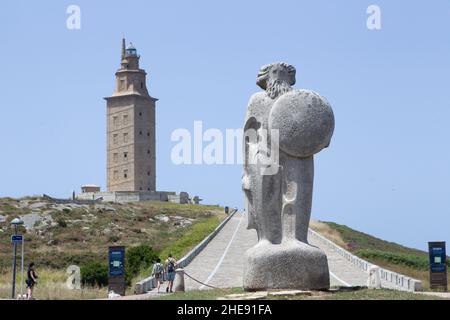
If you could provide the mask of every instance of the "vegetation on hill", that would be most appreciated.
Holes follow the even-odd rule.
[[[373,263],[399,273],[404,274],[422,281],[423,287],[427,289],[429,286],[428,253],[420,250],[406,247],[396,243],[386,241],[352,229],[347,226],[338,224],[333,222],[312,222],[311,227],[323,235],[356,255]],[[447,259],[447,263],[450,268],[450,259]],[[448,277],[450,283],[450,273]]]
[[[226,216],[222,208],[214,206],[183,205],[159,202],[145,202],[124,204],[68,205],[50,203],[39,197],[29,197],[21,199],[0,198],[0,298],[9,297],[11,273],[11,246],[10,239],[12,232],[10,225],[11,220],[16,217],[21,217],[26,223],[18,230],[25,235],[25,264],[34,261],[40,274],[40,280],[35,293],[40,299],[73,299],[106,297],[107,261],[108,245],[123,245],[127,247],[126,261],[127,281],[129,285],[142,278],[149,276],[151,267],[158,256],[164,259],[171,253],[177,259],[182,257],[214,230]],[[391,270],[422,280],[424,288],[428,288],[428,254],[420,250],[410,248],[391,242],[385,241],[342,225],[331,222],[311,221],[311,228],[355,254],[373,263]],[[67,289],[65,282],[67,278],[66,268],[73,264],[81,267],[83,289],[76,291]],[[377,298],[371,293],[360,292],[356,297]],[[341,298],[351,298],[353,293],[343,293]],[[204,293],[193,293],[193,297],[200,297]],[[133,293],[131,286],[127,292]],[[385,297],[389,296],[389,292],[385,291]],[[332,297],[339,298],[339,294]]]
[[[420,250],[406,247],[393,242],[386,241],[372,236],[362,232],[352,229],[347,226],[338,224],[333,222],[323,222],[326,224],[334,230],[335,230],[339,233],[346,244],[348,249],[353,251],[360,249],[369,249],[406,254],[420,255],[427,254]]]
[[[211,233],[214,231],[221,221],[219,217],[216,216],[205,219],[205,220],[194,225],[188,229],[186,233],[175,241],[171,242],[161,253],[161,257],[167,257],[170,253],[175,257],[183,257],[192,249]]]
[[[34,262],[39,270],[52,271],[65,273],[66,268],[71,265],[80,265],[84,285],[93,287],[104,285],[107,274],[107,263],[108,245],[123,245],[127,247],[126,259],[127,281],[130,286],[138,276],[148,276],[149,269],[159,255],[163,260],[170,252],[178,259],[196,245],[226,217],[223,208],[217,206],[183,205],[164,202],[145,202],[121,204],[98,204],[94,205],[54,204],[39,197],[29,197],[21,199],[0,198],[0,276],[11,273],[11,243],[10,239],[12,232],[9,222],[16,217],[21,217],[26,223],[18,230],[25,236],[25,263]],[[2,292],[1,287],[8,283],[0,283],[0,297]],[[10,276],[2,276],[2,281]]]
[[[65,270],[43,268],[41,267],[38,271],[39,278],[34,290],[34,296],[40,300],[67,300],[90,299],[99,299],[107,297],[107,287],[84,286],[79,290],[71,290],[66,285],[67,275]],[[0,274],[0,299],[11,298],[11,273],[6,273]],[[16,294],[19,294],[21,290],[21,276],[19,271],[16,280]],[[26,285],[24,283],[23,292],[26,293]]]

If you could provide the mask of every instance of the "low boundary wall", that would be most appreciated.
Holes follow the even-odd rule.
[[[102,198],[101,198],[94,200],[73,199],[59,199],[51,197],[45,194],[43,194],[43,199],[57,204],[68,204],[87,205],[91,205],[100,203],[102,200]]]
[[[382,288],[412,292],[420,290],[422,287],[421,281],[401,274],[396,273],[386,269],[379,267],[379,274]],[[354,255],[318,233],[310,229],[309,228],[308,238],[312,237],[336,252],[351,263],[357,268],[367,272],[368,278],[370,268],[375,265]]]
[[[238,211],[234,209],[225,220],[220,223],[219,226],[204,239],[186,255],[178,261],[177,267],[184,268],[201,252],[235,214]],[[156,287],[156,283],[154,277],[151,276],[136,283],[134,291],[135,294],[143,294],[151,290]],[[163,280],[166,280],[166,275],[164,274]]]
[[[175,192],[157,191],[150,192],[144,191],[117,191],[113,192],[97,192],[93,193],[91,192],[78,194],[76,197],[79,201],[82,200],[90,200],[92,201],[100,198],[104,202],[124,203],[128,202],[151,201],[168,201],[168,197],[176,194]]]

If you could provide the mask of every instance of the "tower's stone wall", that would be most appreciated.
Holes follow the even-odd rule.
[[[155,107],[157,99],[152,98],[148,93],[146,83],[146,72],[139,68],[139,56],[124,56],[121,63],[122,67],[116,73],[116,83],[113,95],[107,99],[107,184],[109,192],[118,191],[156,191],[156,184]]]

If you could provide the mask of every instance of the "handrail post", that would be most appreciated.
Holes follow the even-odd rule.
[[[177,268],[175,272],[175,276],[174,280],[173,289],[174,292],[185,292],[185,284],[184,273],[184,269],[180,268]]]

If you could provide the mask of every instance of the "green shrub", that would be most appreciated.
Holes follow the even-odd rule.
[[[66,228],[67,226],[67,225],[66,221],[62,218],[58,218],[57,221],[58,226],[62,228]]]
[[[183,231],[183,236],[172,242],[167,246],[163,250],[160,254],[162,258],[166,259],[170,253],[177,259],[179,259],[189,252],[193,248],[203,240],[207,236],[219,225],[221,221],[218,217],[214,216],[203,220],[190,226]]]
[[[360,249],[355,251],[356,255],[368,259],[381,259],[393,264],[402,265],[418,270],[427,271],[429,265],[428,256],[424,255],[418,255],[399,253],[388,252],[374,249]]]
[[[333,229],[337,231],[341,234],[342,238],[347,245],[349,250],[353,252],[357,250],[367,249],[372,250],[377,250],[387,252],[411,255],[426,255],[426,252],[416,249],[405,247],[396,243],[386,241],[372,236],[362,232],[357,231],[352,229],[347,226],[331,222],[324,222]]]
[[[108,286],[108,265],[104,263],[95,262],[91,262],[81,267],[81,281],[83,285],[100,286]]]
[[[126,250],[126,259],[125,263],[127,279],[130,279],[135,276],[139,273],[141,269],[146,269],[154,263],[158,257],[157,253],[153,249],[153,248],[147,245],[139,245],[141,246],[132,247]]]
[[[108,241],[111,242],[115,243],[116,242],[120,240],[120,237],[116,235],[111,235],[108,237]]]
[[[63,210],[62,211],[67,214],[71,212],[71,209],[67,208],[63,208]]]
[[[21,209],[19,209],[15,206],[12,205],[8,203],[4,203],[3,206],[3,210],[10,213],[14,213],[20,210]]]

